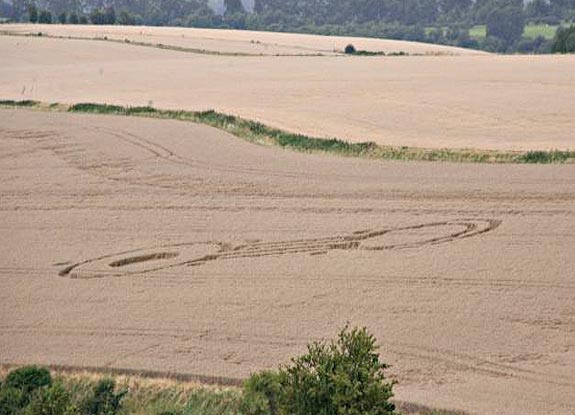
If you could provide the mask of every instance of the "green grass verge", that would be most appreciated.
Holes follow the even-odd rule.
[[[70,396],[72,404],[79,407],[92,392],[97,383],[104,378],[110,378],[115,380],[117,390],[128,390],[116,415],[243,415],[240,409],[243,396],[241,386],[208,385],[188,380],[181,380],[160,374],[152,375],[146,372],[141,375],[136,371],[129,370],[123,374],[122,370],[71,368],[65,368],[49,367],[54,383],[60,383]],[[431,408],[407,402],[395,401],[398,411],[403,415],[466,415],[464,412]],[[4,380],[9,372],[19,367],[18,365],[0,365],[0,382]]]
[[[0,106],[7,107],[37,107],[41,105],[41,103],[37,101],[29,100],[23,100],[19,101],[11,100],[0,100]]]
[[[561,151],[557,150],[520,152],[488,150],[436,149],[379,145],[373,142],[351,142],[335,138],[330,139],[313,137],[286,131],[268,126],[258,122],[210,110],[203,111],[163,110],[147,106],[131,107],[105,104],[81,103],[68,106],[63,104],[45,104],[34,101],[0,101],[0,106],[34,108],[63,112],[105,114],[179,120],[205,124],[225,131],[253,143],[274,146],[307,153],[323,153],[343,156],[387,160],[416,161],[439,161],[481,163],[528,163],[532,164],[575,163],[575,151]]]

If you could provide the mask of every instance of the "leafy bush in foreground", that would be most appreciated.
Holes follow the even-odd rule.
[[[3,388],[14,388],[20,390],[26,395],[30,394],[31,392],[44,386],[50,386],[52,382],[51,374],[47,369],[34,366],[27,366],[13,371],[9,373],[3,385]]]
[[[3,386],[0,390],[0,415],[12,415],[18,412],[26,403],[24,395],[21,390],[11,387]]]
[[[28,366],[10,372],[3,383],[0,388],[0,415],[10,415],[17,414],[31,402],[35,396],[36,392],[52,385],[52,379],[49,371],[45,369],[34,366]]]
[[[245,384],[243,408],[247,414],[260,415],[268,414],[313,415],[394,415],[395,407],[391,402],[393,382],[387,382],[384,371],[388,366],[380,361],[374,337],[364,329],[345,327],[339,334],[338,339],[330,343],[316,342],[308,346],[307,353],[292,360],[291,365],[280,368],[277,373],[267,372],[253,375]]]
[[[127,390],[120,391],[119,393],[115,393],[116,384],[113,379],[106,378],[99,381],[94,388],[92,396],[89,396],[84,403],[83,408],[83,412],[88,415],[115,415],[121,407],[122,401],[127,393]]]
[[[278,400],[280,395],[281,387],[278,373],[271,371],[262,371],[251,376],[244,384],[244,394],[241,409],[244,414],[255,415],[266,415],[278,413]]]
[[[71,395],[66,389],[61,382],[56,382],[48,387],[40,389],[34,395],[30,403],[23,411],[23,415],[74,415],[78,413],[78,410],[76,406],[72,401]]]

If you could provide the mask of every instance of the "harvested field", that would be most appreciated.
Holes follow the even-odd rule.
[[[55,101],[64,103],[95,102],[128,105],[153,105],[159,108],[195,110],[211,109],[263,122],[269,125],[313,136],[334,137],[356,141],[374,141],[380,144],[429,148],[460,148],[514,150],[572,150],[575,146],[575,119],[572,112],[575,93],[575,56],[418,56],[396,57],[321,56],[215,56],[103,41],[54,39],[41,37],[0,36],[0,55],[6,57],[0,70],[0,98],[5,99],[32,99],[47,102]],[[97,30],[112,37],[116,31],[138,29],[112,28],[56,27],[52,30],[78,36],[77,30]],[[276,37],[286,43],[290,35],[265,33],[261,36]],[[30,30],[31,25],[4,27]],[[162,34],[169,29],[149,29]],[[328,42],[328,37],[312,37]]]
[[[137,42],[155,45],[171,46],[227,54],[243,54],[273,56],[278,55],[333,55],[342,53],[346,45],[353,43],[358,49],[377,52],[396,53],[402,52],[421,55],[487,55],[483,52],[454,47],[404,41],[364,38],[327,36],[234,30],[183,28],[173,27],[96,26],[46,25],[19,25],[1,25],[0,30],[23,34],[36,34],[40,32],[50,36],[83,38],[92,39],[96,38],[113,40]]]
[[[275,148],[256,146],[209,127],[179,121],[3,109],[0,113],[0,299],[0,354],[3,363],[41,363],[71,366],[122,368],[241,379],[257,369],[273,367],[299,353],[311,339],[330,338],[347,321],[369,327],[380,340],[382,354],[399,381],[397,399],[482,414],[567,414],[575,407],[573,392],[575,385],[575,294],[573,246],[575,242],[575,170],[572,165],[531,166],[384,162],[293,153]],[[19,59],[12,55],[2,73],[11,74],[10,66]]]

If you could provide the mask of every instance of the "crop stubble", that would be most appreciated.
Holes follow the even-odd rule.
[[[222,113],[238,115],[289,131],[320,137],[333,137],[355,141],[372,141],[385,145],[431,148],[458,148],[498,150],[574,150],[575,118],[572,113],[575,93],[575,56],[508,56],[486,55],[378,57],[322,56],[227,56],[205,55],[101,41],[56,39],[40,37],[0,36],[0,55],[8,57],[0,68],[0,99],[25,99],[73,104],[80,102],[110,103],[122,105],[150,105],[166,109],[203,110],[214,109]],[[195,46],[195,36],[213,36],[198,31],[145,29],[152,44],[167,35],[162,42]],[[65,35],[66,31],[72,35],[96,33],[114,38],[137,33],[138,28],[90,28],[56,27],[35,29]],[[336,40],[326,37],[267,33],[265,43],[275,41],[293,46],[301,41],[316,51]],[[222,31],[214,42],[231,47],[256,34]],[[384,48],[388,41],[369,40],[374,50]],[[36,26],[5,26],[14,29],[31,32]]]
[[[484,413],[568,413],[575,405],[572,392],[575,387],[575,284],[573,280],[575,229],[575,169],[571,166],[521,166],[383,162],[295,154],[277,149],[254,146],[208,127],[173,121],[7,110],[0,110],[0,316],[0,355],[5,361],[150,370],[236,378],[280,363],[302,351],[309,340],[331,337],[347,321],[368,326],[380,340],[382,354],[399,380],[399,399]],[[0,70],[1,99],[34,99],[47,102],[104,102],[189,110],[214,109],[306,134],[409,146],[522,150],[573,149],[574,57],[467,56],[368,58],[331,56],[283,57],[211,56],[95,41],[0,36],[0,54],[6,57]],[[57,36],[94,36],[231,52],[277,54],[333,54],[333,38],[174,29],[15,26],[25,31],[46,30]],[[411,54],[430,46],[354,40],[359,48],[414,47]]]
[[[399,380],[399,399],[484,413],[564,413],[573,406],[575,348],[573,260],[575,172],[572,166],[479,165],[384,162],[300,154],[252,145],[208,127],[174,121],[1,109],[0,114],[1,221],[0,256],[0,353],[7,362],[36,362],[79,366],[158,370],[240,379],[255,370],[274,366],[303,351],[309,340],[331,337],[347,321],[368,326],[379,337],[382,354]],[[206,252],[188,248],[208,243]]]

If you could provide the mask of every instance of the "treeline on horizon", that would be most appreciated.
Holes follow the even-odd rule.
[[[253,10],[247,11],[241,0],[224,0],[224,14],[217,14],[206,0],[0,0],[0,15],[15,21],[28,21],[44,23],[107,24],[200,27],[205,28],[225,28],[373,37],[428,42],[505,53],[526,53],[575,52],[575,31],[561,28],[575,22],[575,0],[532,0],[525,3],[521,0],[254,0]],[[558,34],[554,41],[541,36],[526,39],[523,35],[526,23],[559,26]],[[486,25],[486,36],[479,39],[470,35],[470,29],[478,25]],[[562,44],[559,48],[556,44],[560,36]]]

